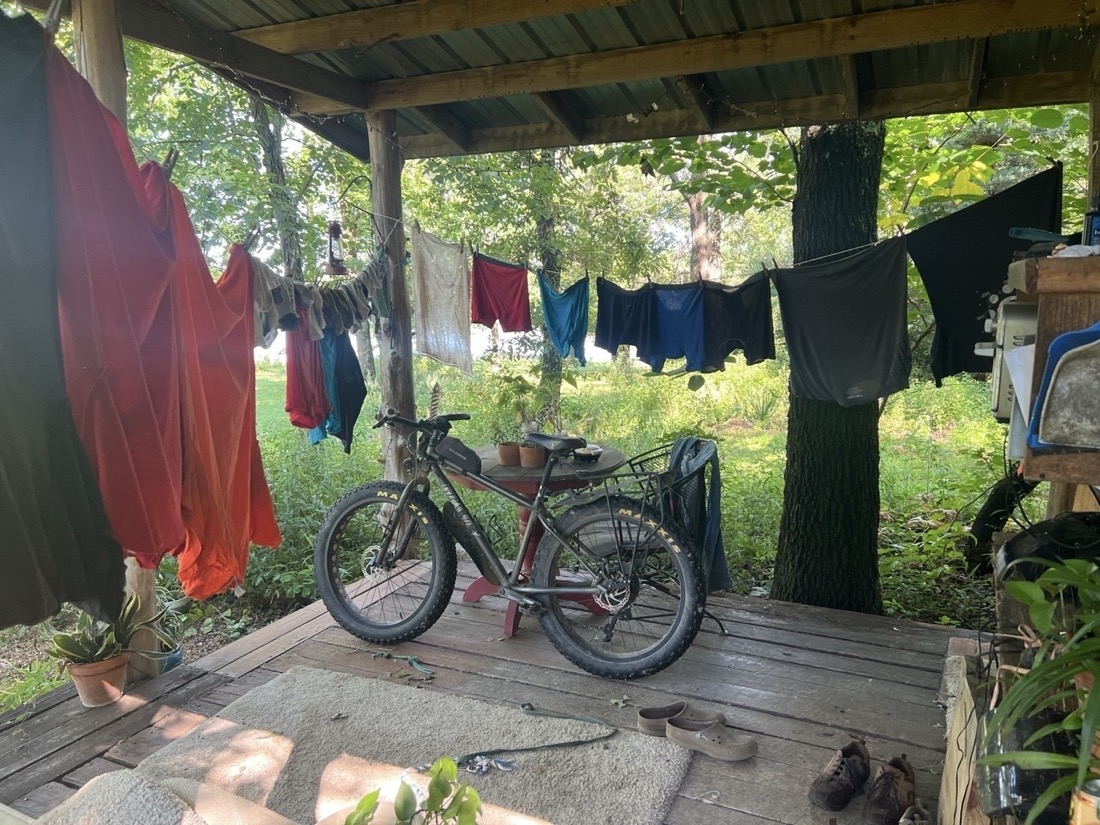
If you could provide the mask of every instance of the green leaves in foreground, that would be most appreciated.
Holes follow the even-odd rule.
[[[407,782],[402,781],[395,798],[393,809],[398,825],[477,825],[477,816],[481,811],[480,797],[476,790],[458,782],[458,768],[454,760],[449,757],[440,757],[428,771],[429,780],[428,793],[422,807],[415,790]],[[345,819],[345,825],[367,825],[372,822],[379,805],[380,791],[376,789],[362,798],[356,807]]]

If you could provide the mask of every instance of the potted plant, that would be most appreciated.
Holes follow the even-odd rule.
[[[1097,731],[1100,724],[1100,692],[1091,689],[1100,670],[1100,569],[1094,561],[1073,558],[1060,561],[1029,559],[1048,568],[1034,581],[1006,581],[1007,592],[1027,605],[1031,623],[1040,641],[1030,668],[1020,669],[993,714],[988,738],[1014,729],[1029,719],[1052,717],[1024,742],[1022,750],[985,755],[981,761],[990,766],[1015,765],[1024,770],[1057,772],[1029,811],[1026,823],[1031,824],[1047,806],[1070,791],[1078,791],[1093,774],[1100,773],[1100,750],[1097,746]],[[1052,736],[1072,741],[1074,748],[1067,753],[1028,749],[1037,742],[1050,741]]]
[[[141,601],[132,593],[127,598],[117,619],[110,623],[98,620],[86,613],[81,613],[73,630],[53,633],[47,654],[64,662],[73,680],[83,705],[87,707],[98,707],[116,702],[123,693],[130,654],[135,652],[153,659],[169,658],[178,647],[175,642],[159,625],[167,612],[166,608],[146,620],[137,620]],[[164,649],[154,651],[136,650],[130,646],[134,636],[141,630],[149,630]]]
[[[527,468],[542,466],[545,462],[545,450],[540,446],[529,441],[524,437],[529,433],[538,431],[549,405],[548,390],[522,372],[514,371],[503,371],[497,376],[498,384],[496,402],[498,407],[511,410],[522,437],[518,443],[519,464]]]

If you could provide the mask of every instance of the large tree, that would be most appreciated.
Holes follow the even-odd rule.
[[[879,503],[878,407],[875,402],[843,407],[837,404],[790,396],[784,500],[772,594],[775,598],[872,613],[882,612],[877,560],[877,534]],[[795,263],[804,262],[874,242],[877,234],[877,206],[886,128],[881,121],[803,127],[796,151],[796,191],[792,214]]]

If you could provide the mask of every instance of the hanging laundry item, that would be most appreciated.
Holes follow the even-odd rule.
[[[115,538],[143,567],[155,567],[164,553],[179,549],[186,533],[180,508],[182,480],[181,363],[171,272],[174,251],[170,228],[157,224],[123,127],[97,100],[91,88],[57,49],[49,49],[47,57],[48,102],[57,222],[59,315],[67,395],[82,441],[95,470]]]
[[[319,342],[312,339],[312,328],[309,321],[310,311],[304,308],[298,308],[299,321],[297,329],[287,332],[286,361],[286,399],[285,410],[289,415],[291,423],[298,428],[311,429],[322,424],[331,409],[325,388],[325,381]],[[324,330],[319,332],[324,338]]]
[[[0,522],[4,560],[0,586],[0,628],[37,623],[55,614],[64,602],[71,602],[103,620],[117,618],[123,600],[123,551],[112,536],[97,483],[75,425],[65,392],[57,303],[53,175],[46,93],[44,32],[29,14],[13,20],[0,13],[0,109],[11,114],[0,125],[0,255],[4,274],[4,300],[0,302],[0,384],[4,389],[4,403],[0,408]]]
[[[550,339],[563,358],[568,357],[571,350],[582,367],[586,364],[584,352],[584,342],[588,328],[589,294],[589,280],[588,276],[576,282],[560,293],[555,290],[541,270],[537,276],[541,295],[545,325]]]
[[[467,258],[464,244],[445,243],[434,235],[421,230],[418,223],[414,222],[411,233],[411,257],[415,312],[415,343],[417,352],[458,368],[468,374],[472,374],[472,356],[470,338],[470,294]]]
[[[273,343],[280,329],[292,329],[296,327],[298,318],[296,311],[295,286],[293,281],[280,275],[255,257],[250,256],[255,290],[254,306],[255,312],[255,346],[266,348]]]
[[[732,582],[725,553],[721,525],[721,474],[716,442],[683,435],[675,441],[670,452],[669,466],[673,473],[672,484],[682,482],[697,473],[697,496],[689,495],[688,482],[680,486],[682,500],[689,510],[675,513],[677,520],[692,539],[701,555],[707,592],[711,593],[732,588]]]
[[[323,339],[319,343],[325,390],[330,410],[322,423],[309,431],[310,443],[316,445],[330,435],[340,439],[345,453],[350,453],[355,426],[366,396],[366,387],[361,367],[347,332],[337,333],[333,328],[326,328]]]
[[[141,167],[153,207],[166,212],[176,247],[176,257],[172,273],[182,356],[183,486],[180,503],[187,535],[178,553],[178,575],[185,594],[201,601],[244,582],[250,544],[273,547],[281,541],[256,435],[255,395],[253,262],[242,246],[232,245],[227,268],[217,283],[213,280],[180,191],[168,181],[159,166],[150,163]]]
[[[498,319],[504,332],[530,331],[532,328],[526,267],[497,260],[474,252],[471,285],[471,321],[491,328]]]
[[[704,341],[703,287],[701,281],[688,284],[672,285],[658,285],[654,287],[657,319],[660,345],[657,351],[643,355],[639,350],[639,358],[651,366],[655,372],[662,372],[666,359],[685,357],[685,371],[702,371],[706,366],[706,357]]]
[[[741,284],[731,287],[715,282],[703,281],[704,333],[705,365],[707,370],[724,370],[726,360],[734,350],[742,349],[747,364],[752,365],[775,357],[775,349],[771,297],[771,284],[765,273],[761,272],[749,277]]]
[[[391,315],[391,305],[389,291],[389,271],[384,248],[380,246],[375,250],[374,255],[357,278],[366,286],[373,307],[378,316],[383,319],[388,319]]]
[[[907,331],[905,238],[894,238],[838,261],[776,270],[772,273],[778,294],[784,332],[790,356],[792,394],[816,400],[831,400],[843,406],[868,403],[908,387],[911,359]]]
[[[1061,201],[1063,176],[1061,163],[1050,169],[952,214],[917,229],[907,235],[908,250],[926,287],[936,322],[936,329],[931,351],[932,371],[938,387],[944,377],[964,372],[989,372],[992,364],[990,358],[974,355],[975,342],[992,340],[983,328],[991,307],[987,296],[1001,292],[1014,252],[1026,250],[1031,242],[1009,237],[1009,228],[1024,227],[1060,232],[1062,221]]]
[[[613,354],[621,346],[628,345],[636,347],[638,357],[644,361],[660,349],[655,288],[651,283],[637,290],[626,290],[601,277],[596,281],[597,305],[597,316],[595,332],[595,344]]]

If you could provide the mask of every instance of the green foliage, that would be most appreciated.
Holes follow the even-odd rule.
[[[0,713],[32,702],[39,696],[68,682],[68,676],[55,660],[33,661],[25,667],[13,667],[0,680]]]
[[[1011,730],[1024,718],[1053,712],[1056,717],[1069,710],[1064,717],[1045,726],[1024,743],[1025,749],[1055,730],[1070,735],[1077,743],[1078,753],[1073,755],[1030,750],[993,754],[982,758],[989,765],[1016,764],[1033,769],[1061,770],[1065,773],[1053,782],[1028,814],[1028,825],[1065,790],[1081,786],[1091,773],[1100,770],[1100,758],[1092,754],[1100,724],[1100,693],[1093,687],[1100,676],[1100,570],[1095,562],[1076,558],[1057,562],[1033,559],[1047,568],[1036,581],[1006,581],[1006,590],[1028,607],[1032,624],[1042,640],[1031,668],[1013,680],[994,714],[989,739],[998,731]]]
[[[109,623],[97,620],[86,613],[81,613],[73,630],[52,633],[51,646],[47,651],[48,655],[67,663],[80,664],[107,660],[127,651],[136,652],[153,659],[166,658],[176,647],[176,641],[165,632],[160,623],[168,612],[165,607],[151,617],[141,620],[137,618],[141,608],[139,598],[131,593],[126,599],[119,616],[114,622]],[[143,630],[150,632],[165,649],[161,650],[139,650],[131,646],[134,635]]]
[[[476,790],[458,782],[458,771],[456,763],[449,757],[440,757],[428,770],[429,784],[426,798],[421,799],[413,788],[403,780],[396,794],[393,809],[398,825],[475,825],[481,810],[480,798]],[[345,820],[345,825],[366,825],[371,822],[380,804],[380,791],[376,789],[364,796]]]

